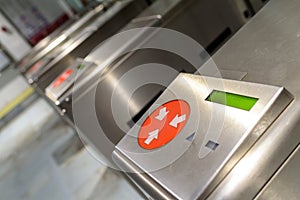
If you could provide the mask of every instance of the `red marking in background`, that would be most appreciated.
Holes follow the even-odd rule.
[[[34,64],[29,70],[28,72],[30,73],[34,72],[40,68],[44,63],[44,61],[42,60],[40,60]]]
[[[62,75],[57,78],[53,85],[53,88],[55,88],[59,86],[61,84],[72,74],[73,70],[74,69],[67,69],[69,70],[65,71]]]
[[[50,34],[55,31],[55,30],[69,19],[69,16],[66,14],[64,14],[59,17],[53,22],[52,23],[47,25],[41,30],[30,38],[29,41],[33,46],[37,44],[39,41],[43,39]]]

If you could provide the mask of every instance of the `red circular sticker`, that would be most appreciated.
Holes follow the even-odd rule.
[[[138,136],[138,143],[142,148],[147,149],[153,149],[161,147],[168,143],[175,138],[178,133],[180,132],[185,125],[189,117],[190,113],[190,108],[187,102],[182,100],[173,100],[162,105],[149,115],[143,123],[140,129]]]

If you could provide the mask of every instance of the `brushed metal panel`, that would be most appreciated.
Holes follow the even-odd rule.
[[[135,125],[128,133],[118,144],[116,148],[141,170],[140,172],[144,172],[163,188],[173,194],[175,198],[185,199],[205,198],[261,136],[292,100],[292,96],[283,88],[274,86],[208,77],[184,74],[180,74],[153,105],[147,113],[152,113],[157,106],[174,99],[182,99],[189,103],[191,110],[190,118],[183,130],[176,137],[173,141],[157,150],[146,150],[141,148],[137,142],[138,125]],[[212,90],[220,90],[237,94],[255,97],[259,99],[250,111],[246,111],[205,101],[206,98]],[[208,141],[214,141],[220,145],[213,151],[205,146]],[[186,139],[192,132],[197,132],[193,142],[186,141]],[[147,116],[145,114],[137,124],[141,124]]]

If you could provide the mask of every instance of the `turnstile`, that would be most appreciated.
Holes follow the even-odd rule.
[[[130,100],[129,107],[130,117],[120,118],[119,124],[117,125],[112,112],[110,102],[114,89],[119,93],[119,88],[114,86],[111,77],[118,80],[127,72],[136,66],[147,63],[158,63],[169,66],[175,70],[171,73],[160,73],[167,85],[177,76],[180,71],[193,73],[197,69],[185,60],[171,53],[165,51],[153,49],[142,49],[130,52],[122,56],[116,53],[104,57],[105,54],[106,42],[92,51],[85,59],[86,62],[94,63],[93,68],[89,73],[84,73],[88,80],[83,87],[88,94],[93,89],[87,89],[89,85],[97,81],[101,72],[98,66],[102,63],[106,62],[105,70],[110,72],[103,76],[99,82],[95,96],[97,102],[96,107],[97,117],[104,128],[104,132],[109,133],[108,136],[113,143],[117,143],[155,100],[161,94],[165,87],[157,84],[150,84],[145,86],[132,95],[134,96],[124,99],[121,96],[116,104],[127,106]],[[241,27],[244,22],[241,16],[229,1],[196,1],[192,0],[186,1],[166,1],[156,1],[147,9],[129,23],[122,31],[129,31],[135,28],[146,27],[163,27],[184,33],[197,41],[211,54],[217,49]],[[72,90],[68,90],[62,95],[54,100],[64,115],[73,121],[73,107]],[[152,40],[149,32],[145,34],[141,31],[140,36],[134,35],[126,41],[124,45],[116,47],[118,49],[126,48],[133,45],[138,45],[149,36],[149,41]],[[197,67],[201,66],[207,59],[209,55],[203,50],[202,55],[199,51]],[[45,80],[42,76],[37,82],[38,87],[44,90],[49,86],[51,82]],[[64,69],[72,63],[65,65],[58,65],[52,69],[56,77],[59,77],[58,69]],[[125,93],[132,86],[133,82],[129,81],[123,83]],[[140,76],[140,80],[145,76],[150,78],[155,75],[144,74]],[[96,146],[101,146],[101,140],[92,139],[97,143]],[[87,95],[77,102],[83,102],[89,95]],[[153,35],[154,39],[160,33],[158,33]],[[81,130],[84,132],[93,130],[92,128],[88,130]],[[123,127],[120,130],[119,126]],[[88,44],[82,43],[86,46]]]
[[[274,199],[299,198],[298,184],[300,179],[297,172],[299,161],[299,134],[300,108],[298,100],[299,94],[299,22],[300,4],[295,1],[284,2],[279,0],[273,0],[252,20],[231,39],[221,46],[241,25],[242,21],[225,0],[220,3],[225,5],[217,8],[219,1],[194,1],[158,1],[129,24],[123,30],[148,26],[156,26],[169,28],[185,33],[198,41],[209,53],[213,54],[213,60],[208,60],[208,54],[197,52],[202,60],[198,64],[200,75],[181,74],[177,77],[180,71],[193,73],[195,68],[189,63],[173,54],[161,50],[145,49],[127,53],[120,57],[118,53],[104,57],[105,43],[96,48],[83,60],[75,59],[75,54],[66,65],[56,65],[50,77],[45,73],[37,79],[36,86],[49,97],[52,104],[66,118],[76,122],[77,128],[88,142],[125,172],[149,198],[160,199]],[[158,63],[171,66],[175,73],[167,73],[160,71],[158,66],[154,67],[157,71],[136,77],[136,80],[164,77],[168,87],[152,84],[146,85],[132,94],[128,91],[135,86],[134,80],[122,83],[122,87],[116,87],[118,81],[135,66],[142,65],[148,63]],[[150,36],[141,32],[139,36],[119,48],[150,41],[156,34]],[[118,95],[114,103],[118,109],[119,125],[115,120],[111,105],[111,99],[114,94]],[[85,95],[73,97],[74,74],[81,74],[76,82],[75,93]],[[73,119],[74,112],[81,114],[78,119]],[[218,70],[212,69],[213,61],[218,65]],[[129,107],[130,118],[126,113],[125,106]],[[107,65],[99,69],[103,61]],[[100,123],[102,130],[94,125]],[[107,134],[105,139],[101,133]],[[197,27],[194,23],[202,25]]]
[[[299,130],[300,113],[299,94],[299,58],[300,48],[298,18],[299,20],[300,2],[296,1],[285,2],[278,0],[272,0],[241,30],[218,51],[213,55],[213,60],[219,68],[220,77],[216,77],[215,72],[206,71],[199,75],[180,75],[158,99],[149,110],[118,144],[113,155],[116,162],[140,188],[152,198],[179,199],[299,199],[300,195],[299,189],[300,177],[298,172],[299,164],[299,143],[300,139]],[[162,135],[167,125],[169,129],[168,134]],[[211,65],[212,60],[203,66]],[[175,101],[177,105],[169,105]]]
[[[118,144],[113,156],[119,167],[129,174],[136,173],[139,178],[132,178],[139,185],[144,185],[143,189],[154,199],[205,199],[261,136],[266,132],[269,127],[285,109],[293,99],[292,95],[283,88],[279,87],[261,84],[186,74],[180,74],[157,100],[149,110]],[[144,183],[143,179],[148,181]]]
[[[53,35],[48,36],[42,40],[35,46],[32,48],[31,52],[22,59],[18,64],[17,68],[22,71],[25,72],[27,71],[29,67],[39,60],[66,40],[68,40],[72,34],[82,27],[86,26],[96,17],[102,14],[104,10],[104,5],[101,4],[101,5],[85,14],[82,18],[74,22],[73,20],[66,22],[66,25],[62,25],[59,29],[55,31],[56,36],[51,36]],[[58,32],[60,31],[61,33]]]
[[[39,75],[32,76],[32,73],[41,69],[45,67],[52,61],[56,59],[56,63],[51,63],[51,67],[60,60],[57,58],[60,54],[60,59],[62,59],[62,54],[67,54],[89,37],[100,28],[105,29],[104,25],[110,23],[114,23],[114,27],[110,27],[111,33],[115,32],[130,21],[134,17],[139,13],[147,6],[145,1],[126,0],[121,2],[110,1],[106,1],[98,6],[94,9],[86,14],[79,20],[74,23],[60,34],[49,42],[47,45],[39,45],[33,49],[33,51],[28,55],[19,63],[18,68],[26,75],[29,69],[30,73],[26,77],[31,80],[28,82],[32,83],[34,78]],[[65,52],[67,48],[70,48],[69,52]],[[104,40],[100,37],[98,42]]]

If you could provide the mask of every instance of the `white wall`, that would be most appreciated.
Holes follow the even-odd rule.
[[[0,13],[0,27],[5,26],[9,31],[8,33],[1,30],[0,31],[0,43],[4,46],[8,53],[12,56],[15,61],[18,61],[28,53],[31,49],[31,47],[27,42],[17,31],[4,16]]]
[[[38,8],[43,14],[43,15],[49,23],[53,22],[55,20],[64,13],[64,11],[60,4],[55,0],[29,0],[34,4],[38,7]]]

